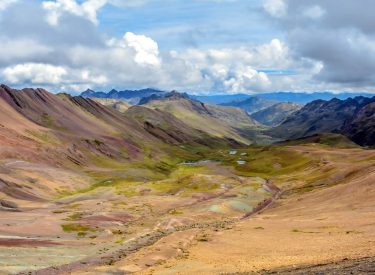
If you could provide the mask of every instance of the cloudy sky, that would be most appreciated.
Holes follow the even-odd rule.
[[[274,91],[364,91],[375,92],[375,21],[373,17],[375,1],[370,0],[341,0],[134,0],[0,0],[0,81],[13,87],[43,87],[55,92],[63,91],[77,93],[89,88],[101,90],[153,87],[167,90],[176,89],[186,92],[201,93],[254,93]]]

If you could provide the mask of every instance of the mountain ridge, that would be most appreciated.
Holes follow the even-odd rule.
[[[335,98],[328,101],[322,100],[318,100],[308,103],[301,109],[290,116],[280,125],[268,131],[269,134],[284,139],[294,139],[321,133],[340,133],[347,136],[361,145],[374,145],[375,141],[373,138],[372,130],[375,126],[375,122],[373,119],[375,97],[369,98],[360,96],[343,100]]]

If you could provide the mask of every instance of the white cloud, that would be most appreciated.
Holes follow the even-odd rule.
[[[185,91],[201,91],[228,92],[232,93],[241,92],[249,93],[265,91],[290,84],[290,76],[279,76],[275,78],[262,71],[269,69],[285,69],[302,67],[299,63],[295,62],[290,55],[288,47],[278,39],[274,39],[263,45],[233,48],[220,48],[204,50],[191,49],[166,53],[159,53],[158,45],[154,40],[148,37],[127,32],[122,39],[112,39],[103,47],[76,46],[68,48],[59,48],[57,53],[64,61],[64,66],[56,66],[53,58],[54,54],[49,56],[51,63],[40,63],[30,62],[7,66],[2,71],[2,77],[8,82],[18,84],[53,85],[62,89],[69,89],[76,90],[82,87],[88,88],[103,87],[107,85],[125,87],[141,87],[152,86],[164,89],[181,89]],[[43,44],[32,51],[39,52],[44,50]],[[11,52],[9,46],[6,52]]]
[[[19,0],[0,0],[0,10],[4,10],[9,6],[12,4],[17,2]]]
[[[93,73],[87,69],[75,69],[40,63],[27,63],[23,64],[19,64],[5,68],[1,74],[6,81],[13,84],[25,83],[33,85],[46,85],[44,86],[58,85],[61,87],[77,87],[95,85],[102,85],[107,83],[108,79],[105,75]]]
[[[225,88],[227,92],[236,93],[241,92],[245,92],[262,91],[270,87],[271,83],[270,79],[268,77],[265,73],[256,71],[256,70],[249,66],[245,67],[239,67],[233,72],[233,76],[223,82]]]
[[[288,48],[284,43],[277,39],[273,39],[268,43],[261,45],[250,47],[229,48],[219,49],[210,49],[205,51],[196,49],[192,49],[182,52],[173,51],[171,54],[175,59],[179,58],[184,60],[185,66],[192,70],[198,71],[202,77],[196,78],[197,82],[195,85],[205,84],[204,89],[219,92],[227,92],[234,93],[241,92],[248,93],[265,91],[273,89],[279,89],[276,87],[286,87],[290,80],[291,76],[282,75],[278,75],[274,77],[267,74],[263,70],[283,69],[294,68],[299,68],[303,65],[293,60]],[[178,81],[183,82],[186,73],[182,72],[182,78]],[[185,72],[189,71],[186,68]]]
[[[30,63],[26,64],[20,64],[6,68],[3,73],[4,78],[11,83],[16,83],[29,82],[33,84],[58,84],[62,81],[62,77],[68,73],[63,67],[46,64]]]
[[[142,35],[137,35],[131,32],[127,32],[120,41],[115,39],[110,40],[108,44],[113,47],[129,48],[133,50],[135,54],[134,55],[134,61],[138,64],[142,66],[160,66],[161,61],[159,57],[159,53],[158,44],[152,39],[146,36]]]
[[[289,52],[289,48],[280,40],[274,39],[267,43],[254,46],[245,46],[225,48],[175,50],[168,52],[159,52],[158,43],[151,38],[143,35],[126,32],[121,39],[113,38],[101,46],[79,45],[59,47],[53,46],[29,39],[16,42],[14,51],[11,44],[0,45],[3,54],[0,58],[0,76],[7,82],[20,85],[41,85],[52,88],[56,91],[60,89],[66,90],[70,89],[76,91],[82,88],[107,89],[107,87],[137,88],[150,86],[168,90],[173,89],[179,89],[183,91],[200,92],[210,91],[215,92],[228,92],[232,93],[241,92],[249,93],[266,91],[274,89],[289,88],[295,76],[269,75],[264,71],[276,69],[299,69],[304,66],[294,60]],[[10,59],[3,58],[10,55]]]
[[[278,18],[284,17],[286,15],[287,11],[287,7],[286,3],[282,0],[263,0],[263,7],[267,13],[268,13],[272,16]]]
[[[53,25],[57,25],[61,16],[65,13],[69,13],[86,18],[94,24],[98,24],[97,15],[97,11],[101,8],[107,4],[108,0],[87,0],[81,4],[77,3],[76,0],[57,0],[55,1],[44,1],[42,5],[47,12],[47,20],[49,24]]]

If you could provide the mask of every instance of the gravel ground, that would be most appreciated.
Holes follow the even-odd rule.
[[[333,275],[366,274],[375,274],[375,257],[370,257],[354,260],[350,260],[346,259],[340,262],[310,266],[289,269],[285,268],[274,270],[264,270],[260,272],[237,273],[233,273],[229,275],[240,275],[271,274],[290,275],[288,274],[299,275],[311,274],[318,275]]]

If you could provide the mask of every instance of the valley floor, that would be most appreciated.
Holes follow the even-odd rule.
[[[225,153],[223,165],[210,161],[186,165],[168,179],[154,182],[138,182],[133,185],[110,185],[74,194],[19,212],[2,212],[0,219],[0,268],[5,274],[31,271],[35,274],[242,274],[262,273],[301,274],[325,271],[333,273],[339,268],[373,270],[373,258],[362,259],[375,256],[375,151],[359,149],[341,149],[320,145],[309,145],[278,148],[260,148],[239,150],[234,157]],[[232,165],[240,158],[246,165]]]

